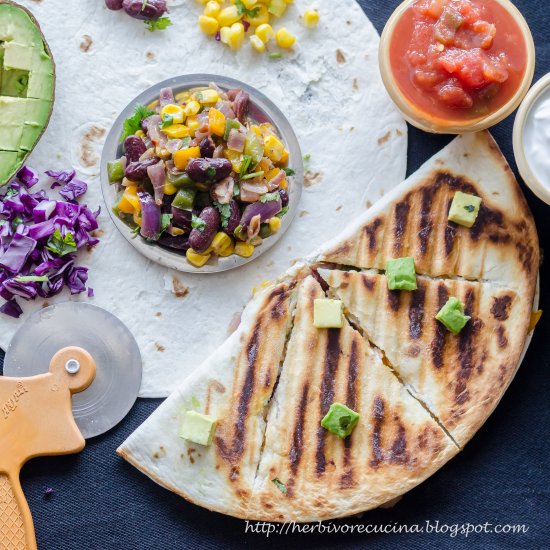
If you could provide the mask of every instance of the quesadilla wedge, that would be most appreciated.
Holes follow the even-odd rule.
[[[320,249],[310,260],[360,268],[384,270],[387,259],[409,256],[414,258],[417,273],[438,277],[461,277],[473,280],[486,280],[507,286],[532,299],[536,283],[539,264],[539,246],[534,220],[519,186],[508,164],[491,135],[487,132],[460,135],[408,179],[385,196],[344,230],[345,231]],[[452,199],[457,191],[481,197],[481,208],[472,229],[447,221]]]
[[[314,299],[326,297],[319,284],[311,277],[307,277],[300,286],[293,330],[278,384],[269,409],[264,445],[247,517],[253,519],[269,521],[314,521],[345,516],[377,507],[414,487],[431,475],[458,452],[458,448],[418,402],[407,391],[364,338],[345,321],[343,328],[318,329],[314,325]],[[321,427],[321,421],[333,402],[339,402],[360,414],[360,420],[349,437],[342,439]]]
[[[142,426],[138,429],[117,449],[117,453],[156,482],[190,501],[212,510],[240,517],[245,517],[260,454],[265,426],[265,407],[272,394],[284,353],[285,345],[290,328],[295,301],[295,283],[282,283],[258,293],[244,310],[239,327],[199,368],[182,383]],[[179,437],[183,417],[189,411],[195,411],[218,420],[211,446],[199,445]]]
[[[352,271],[320,270],[320,274],[330,286],[332,294],[342,300],[346,309],[372,343],[383,351],[387,359],[402,380],[439,420],[461,447],[465,445],[493,411],[516,372],[525,342],[531,317],[532,299],[509,288],[497,287],[494,283],[447,279],[436,280],[421,276],[417,277],[417,291],[389,291],[386,275]],[[472,317],[458,335],[451,334],[435,317],[451,296],[459,299],[465,306],[465,314]]]

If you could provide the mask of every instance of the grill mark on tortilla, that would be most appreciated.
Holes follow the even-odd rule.
[[[448,220],[445,230],[444,238],[445,242],[445,248],[446,256],[450,255],[454,247],[454,240],[456,236],[456,225]],[[447,212],[449,212],[453,201],[453,199],[449,199],[447,203]]]
[[[473,318],[466,325],[459,335],[459,363],[460,367],[458,372],[455,390],[455,402],[459,405],[463,405],[469,398],[469,393],[467,389],[467,383],[473,370],[473,335],[476,325]],[[472,310],[475,298],[473,289],[469,288],[466,293],[465,306],[464,310],[466,315],[472,316]]]
[[[213,380],[209,380],[207,387],[205,405],[205,414],[209,414],[211,400],[211,396],[213,389],[219,393],[225,393],[226,389],[219,381],[211,379]]]
[[[377,239],[377,232],[382,222],[381,218],[377,218],[370,224],[365,227],[365,231],[368,237],[369,241],[368,245],[370,253],[376,249]]]
[[[388,301],[391,309],[394,311],[398,311],[399,309],[400,303],[400,299],[401,295],[399,290],[389,290],[388,288],[387,293]]]
[[[382,425],[384,421],[384,416],[385,408],[383,400],[378,396],[374,398],[373,411],[373,422],[372,447],[373,457],[370,462],[371,467],[377,468],[383,460],[383,455],[381,447],[381,437]]]
[[[422,255],[426,254],[428,246],[428,242],[433,229],[433,223],[431,219],[430,213],[433,203],[434,196],[436,188],[432,186],[433,187],[426,187],[422,189],[420,220],[418,235],[420,244],[420,251]]]
[[[423,283],[419,282],[417,290],[413,291],[409,307],[409,334],[412,339],[417,339],[421,336],[423,328],[424,308],[426,289]]]
[[[441,369],[443,366],[443,354],[445,343],[445,327],[440,322],[436,321],[435,324],[435,331],[431,347],[431,351],[433,363],[436,369]],[[444,283],[439,283],[438,288],[438,312],[445,304],[449,297],[448,291]]]
[[[367,276],[364,276],[360,278],[365,288],[369,291],[370,291],[374,288],[375,284],[375,280]]]
[[[305,420],[305,416],[307,405],[307,401],[309,390],[309,383],[305,383],[303,387],[295,426],[293,435],[292,444],[289,454],[290,465],[292,473],[296,475],[302,455],[303,449],[303,432]]]
[[[407,450],[406,431],[403,425],[399,421],[398,426],[398,433],[392,445],[390,452],[390,462],[394,464],[406,464],[409,460]]]
[[[535,253],[533,247],[532,247],[519,241],[515,243],[518,254],[519,259],[527,273],[531,274],[534,268],[535,270],[537,266],[533,265],[533,258]]]
[[[507,339],[504,327],[500,324],[497,328],[497,341],[498,345],[500,348],[504,348],[508,346],[508,339]]]
[[[490,226],[496,229],[505,230],[503,223],[504,217],[502,212],[490,208],[482,202],[476,220],[469,233],[470,237],[474,240],[478,240],[482,234],[482,233],[487,232]],[[501,234],[495,233],[493,230],[491,239],[494,242],[509,242],[510,236],[508,232],[505,232]]]
[[[512,301],[512,297],[509,295],[503,295],[505,296],[494,297],[494,301],[490,311],[494,318],[498,320],[503,321],[507,320],[509,316],[510,308]]]
[[[394,238],[395,236],[394,245],[394,251],[396,255],[399,254],[402,246],[402,240],[404,236],[407,225],[410,208],[410,204],[407,200],[399,203],[395,207],[395,217]]]
[[[321,385],[321,394],[319,410],[321,418],[325,416],[334,398],[334,384],[336,371],[338,364],[340,349],[340,329],[328,329],[327,347],[325,352],[324,369]],[[326,459],[324,455],[324,450],[326,430],[319,425],[317,433],[316,468],[316,472],[318,477],[324,473],[326,466]]]

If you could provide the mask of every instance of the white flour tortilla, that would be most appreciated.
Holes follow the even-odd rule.
[[[231,318],[243,308],[253,288],[285,271],[290,264],[338,233],[347,221],[404,179],[406,164],[406,126],[385,92],[377,68],[378,35],[356,2],[350,0],[316,3],[322,19],[317,29],[307,30],[299,23],[299,15],[312,6],[311,0],[296,0],[276,26],[286,26],[298,36],[298,47],[278,61],[254,53],[247,43],[235,54],[200,32],[196,21],[202,7],[192,0],[172,2],[171,18],[174,24],[167,31],[150,33],[142,23],[119,12],[109,12],[101,0],[50,0],[40,3],[22,0],[22,4],[33,11],[53,52],[57,67],[57,96],[51,123],[28,163],[40,171],[75,166],[80,177],[91,183],[86,200],[91,206],[103,205],[101,217],[102,242],[88,257],[84,254],[80,261],[90,266],[89,284],[96,290],[92,302],[116,314],[135,335],[143,357],[143,380],[140,396],[164,397],[223,341]],[[299,214],[289,231],[271,251],[241,269],[215,275],[178,274],[143,259],[114,227],[103,204],[99,182],[99,160],[105,135],[117,114],[141,91],[160,80],[180,74],[201,72],[226,75],[248,82],[269,96],[287,116],[298,137],[303,153],[311,155],[309,186],[304,188]],[[0,345],[4,350],[27,315],[42,307],[43,302],[21,303],[25,313],[19,321],[3,317]],[[174,281],[189,290],[185,297],[174,296]],[[70,299],[65,291],[49,303]]]

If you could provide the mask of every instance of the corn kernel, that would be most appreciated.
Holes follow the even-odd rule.
[[[279,46],[284,49],[291,48],[294,44],[296,40],[295,36],[290,33],[284,26],[276,32],[276,41]]]
[[[255,7],[259,8],[255,17],[246,16],[245,18],[251,25],[256,27],[260,25],[269,23],[270,19],[270,14],[269,14],[267,6],[263,4],[260,4]]]
[[[235,248],[234,253],[239,256],[247,258],[251,256],[254,252],[254,246],[251,244],[244,242],[240,241],[235,244]]]
[[[178,170],[185,170],[190,159],[193,158],[200,158],[200,147],[196,146],[185,149],[181,149],[175,152],[173,156],[174,163]]]
[[[218,22],[221,27],[230,26],[235,23],[241,19],[241,15],[239,15],[237,7],[234,5],[225,8],[220,11],[217,17]]]
[[[275,35],[272,27],[268,24],[261,24],[256,28],[255,35],[265,44],[271,40]]]
[[[210,131],[215,135],[220,137],[225,135],[226,116],[220,111],[212,107],[208,112],[209,124]]]
[[[253,35],[249,37],[249,40],[253,48],[257,51],[261,53],[265,52],[266,48],[264,43],[258,36],[254,35]]]
[[[133,215],[133,220],[135,224],[141,227],[142,223],[141,216],[141,211],[135,211]]]
[[[245,32],[244,27],[242,23],[234,23],[231,27],[229,35],[228,44],[234,50],[238,49],[242,46],[244,39]]]
[[[279,162],[281,165],[286,166],[288,162],[289,156],[289,152],[286,150],[285,150]]]
[[[281,17],[285,12],[287,8],[287,3],[283,0],[271,0],[268,6],[268,12],[276,17]]]
[[[214,18],[219,14],[220,10],[221,10],[220,5],[216,0],[210,0],[205,4],[204,15],[206,16]]]
[[[174,104],[168,104],[162,108],[161,113],[161,117],[171,117],[173,124],[183,124],[184,113],[182,107],[178,105]]]
[[[226,257],[231,256],[234,252],[235,248],[235,244],[233,240],[231,238],[231,242],[229,246],[220,251],[218,255],[221,257]]]
[[[242,2],[247,9],[252,9],[257,4],[258,0],[242,0]]]
[[[231,31],[230,27],[226,26],[220,28],[220,41],[225,44],[228,44],[229,40],[229,35]]]
[[[145,137],[145,133],[140,129],[135,132],[135,135],[143,139]]]
[[[202,105],[209,104],[214,104],[219,100],[219,95],[217,91],[213,89],[208,88],[196,93],[196,98]]]
[[[232,247],[233,242],[230,236],[223,232],[218,232],[214,237],[211,244],[212,250],[217,254],[223,257],[225,252]]]
[[[303,15],[303,21],[305,26],[309,28],[313,28],[317,26],[319,22],[320,18],[319,13],[317,10],[306,10]]]
[[[177,191],[178,190],[174,185],[170,183],[166,183],[163,188],[165,196],[166,195],[174,195]]]
[[[156,108],[159,104],[159,100],[157,99],[147,105],[147,109],[151,110],[155,110]]]
[[[207,4],[205,3],[209,0],[195,0],[200,4],[202,5]]]
[[[269,227],[273,233],[274,233],[278,232],[281,226],[281,219],[277,217],[273,217],[269,219]]]
[[[190,136],[194,137],[195,133],[199,126],[199,123],[196,116],[192,115],[187,117],[186,124],[189,130]]]
[[[199,22],[199,26],[202,32],[209,35],[215,35],[219,28],[219,23],[215,18],[204,15],[200,15],[198,20]]]
[[[266,137],[264,144],[264,149],[265,155],[275,162],[279,162],[284,154],[284,146],[282,142],[276,137],[272,135]]]
[[[181,103],[185,102],[189,99],[191,94],[190,93],[189,91],[182,91],[184,92],[179,92],[175,97],[176,100]]]
[[[186,257],[189,262],[196,267],[203,267],[210,258],[210,254],[200,254],[190,248],[186,252]]]
[[[187,102],[185,106],[183,108],[183,113],[187,116],[191,116],[196,115],[199,111],[201,107],[199,102],[194,100],[192,100]]]
[[[174,139],[181,139],[189,136],[190,135],[188,127],[182,124],[174,124],[167,127],[162,130],[169,138]]]

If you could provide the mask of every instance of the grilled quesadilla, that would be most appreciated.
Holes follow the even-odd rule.
[[[438,277],[460,276],[467,279],[492,281],[514,288],[521,294],[533,297],[539,265],[538,240],[534,221],[522,192],[509,166],[489,132],[460,135],[408,179],[380,200],[362,216],[350,224],[343,233],[325,245],[313,256],[313,260],[360,268],[384,270],[387,258],[414,257],[417,273]],[[483,199],[475,225],[469,228],[448,221],[450,205],[457,190]]]
[[[458,452],[458,448],[424,409],[406,390],[365,339],[345,321],[343,328],[318,329],[314,325],[314,300],[325,296],[320,286],[312,277],[307,277],[300,287],[294,326],[277,388],[269,408],[264,448],[260,460],[253,498],[246,517],[271,521],[313,521],[350,515],[376,507],[411,489],[432,474]],[[324,429],[320,423],[333,402],[339,402],[360,414],[360,420],[351,435],[342,439]]]
[[[245,517],[260,454],[265,426],[265,407],[273,391],[283,357],[295,302],[295,283],[281,283],[258,294],[244,310],[239,327],[214,354],[176,389],[145,423],[129,437],[116,452],[159,484],[204,507],[230,515]],[[211,446],[198,445],[179,437],[182,421],[188,411],[195,411],[218,420]]]
[[[373,344],[382,350],[386,358],[402,380],[439,420],[460,446],[464,446],[485,421],[495,407],[515,374],[527,335],[533,300],[508,288],[496,287],[493,283],[482,283],[459,280],[434,280],[421,276],[417,277],[417,289],[413,291],[388,290],[387,276],[374,273],[362,273],[354,271],[320,270],[321,275],[330,286],[333,293],[344,302],[345,307]],[[472,317],[458,335],[451,334],[435,317],[450,297],[455,297],[465,305],[465,314]]]

